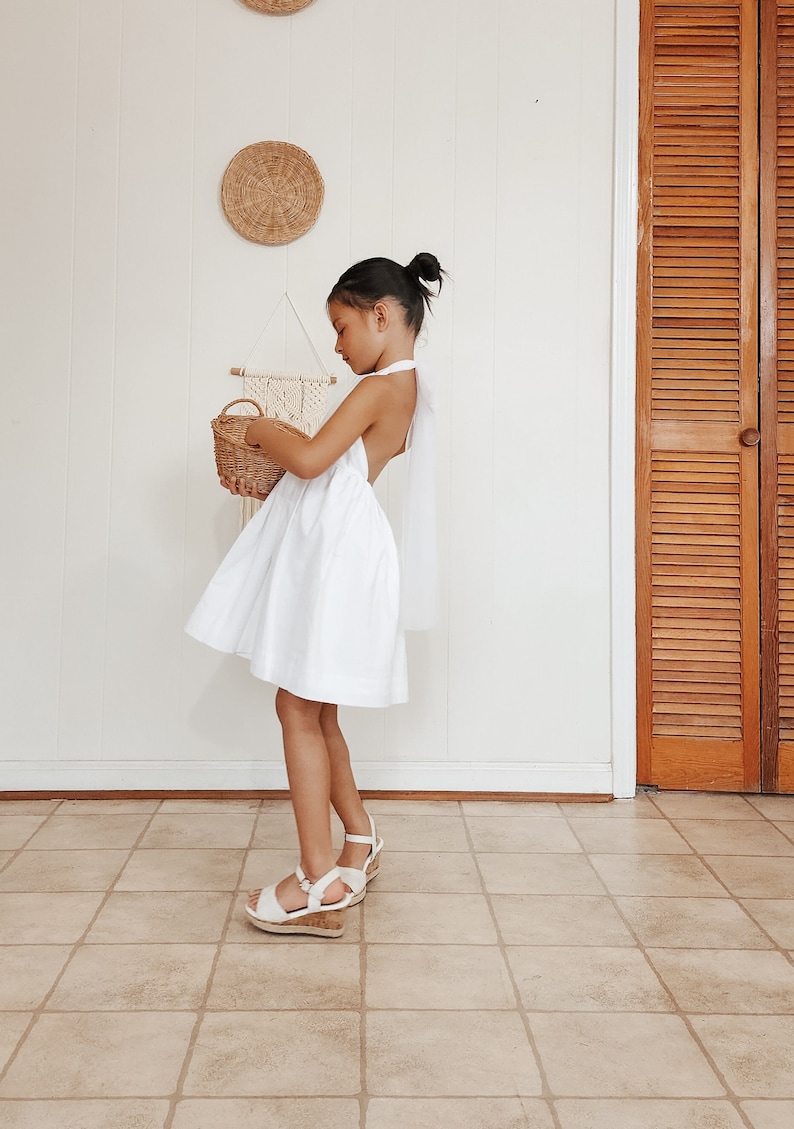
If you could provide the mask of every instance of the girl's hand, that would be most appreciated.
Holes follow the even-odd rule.
[[[238,479],[235,477],[225,477],[221,476],[219,480],[222,486],[228,490],[233,494],[243,497],[250,497],[259,500],[264,500],[267,495],[259,493],[256,489],[254,485],[245,479]]]

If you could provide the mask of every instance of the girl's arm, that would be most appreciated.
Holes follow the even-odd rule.
[[[369,379],[355,387],[314,437],[308,440],[281,430],[269,419],[258,419],[247,428],[246,443],[263,448],[280,466],[298,477],[308,479],[317,477],[332,465],[379,417],[383,399],[383,390],[379,382]]]

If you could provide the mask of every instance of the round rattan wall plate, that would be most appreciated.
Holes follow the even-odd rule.
[[[291,242],[307,232],[317,220],[324,196],[324,182],[312,157],[300,147],[284,142],[266,141],[250,145],[239,151],[231,161],[224,174],[221,190],[222,207],[230,223],[240,235],[253,242],[269,245],[277,245]]]
[[[298,11],[308,6],[314,0],[241,0],[245,5],[253,10],[272,15],[287,15]]]

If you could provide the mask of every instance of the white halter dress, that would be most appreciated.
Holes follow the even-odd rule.
[[[368,481],[368,461],[361,437],[334,463],[315,479],[302,479],[287,472],[243,530],[217,570],[185,628],[196,639],[222,652],[234,653],[249,660],[252,674],[306,699],[337,704],[378,707],[407,701],[408,691],[404,629],[430,627],[435,618],[435,549],[433,407],[425,376],[417,372],[417,406],[409,434],[409,463],[405,497],[402,594],[398,553],[391,527]],[[372,376],[415,368],[412,361],[402,361]]]

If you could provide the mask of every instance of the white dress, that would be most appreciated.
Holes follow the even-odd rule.
[[[417,626],[401,615],[401,587],[398,551],[390,525],[368,481],[368,463],[363,441],[360,437],[333,465],[313,480],[286,473],[242,531],[215,574],[185,628],[190,635],[213,648],[249,659],[252,674],[305,699],[338,704],[378,707],[407,701],[408,693],[404,626]],[[412,434],[429,401],[418,392]],[[412,362],[399,362],[383,373],[414,367]],[[432,490],[425,481],[425,499]]]

